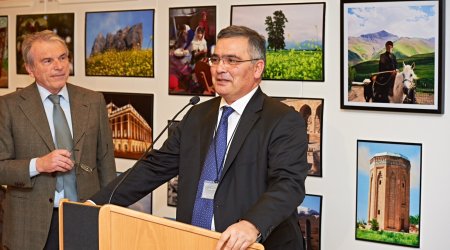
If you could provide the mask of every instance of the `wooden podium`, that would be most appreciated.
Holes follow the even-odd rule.
[[[63,201],[60,205],[59,213],[60,237],[60,249],[70,250],[73,249],[98,249],[102,250],[117,249],[154,249],[161,250],[184,249],[214,249],[220,237],[220,233],[208,230],[179,222],[162,218],[139,212],[126,208],[113,205],[93,206],[75,202]],[[254,243],[247,249],[254,250],[263,250],[264,246],[258,243]]]

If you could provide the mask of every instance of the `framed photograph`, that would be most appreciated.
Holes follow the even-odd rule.
[[[170,206],[177,207],[177,203],[178,183],[178,176],[177,176],[173,178],[168,182],[167,199],[167,205]],[[173,132],[173,131],[180,121],[174,121],[169,125],[168,130],[168,136],[170,136]],[[170,119],[168,122],[170,123]]]
[[[203,7],[193,7],[169,8],[169,94],[174,95],[193,95],[214,96],[215,92],[212,81],[208,59],[216,43],[216,6],[205,6]]]
[[[422,144],[415,143],[357,140],[357,202],[355,230],[355,239],[360,240],[411,247],[420,248],[421,194]]]
[[[114,153],[117,158],[139,159],[141,156],[153,142],[153,108],[154,98],[153,94],[120,93],[108,92],[101,92],[104,96],[110,124],[112,130],[112,134],[114,146]]]
[[[154,77],[154,9],[147,9],[145,10],[134,10],[95,12],[86,12],[85,43],[85,72],[86,76],[103,76],[126,77]]]
[[[133,210],[149,214],[152,214],[152,192],[151,192],[135,203],[127,207]],[[117,172],[117,176],[118,176],[123,173],[120,172]]]
[[[278,97],[274,97],[287,105],[293,107],[297,111],[298,111],[303,118],[306,124],[307,130],[308,145],[307,160],[310,167],[308,174],[310,176],[322,177],[322,158],[321,154],[322,148],[322,137],[323,117],[323,113],[324,99],[316,98],[296,98]]]
[[[21,51],[21,47],[24,37],[29,34],[32,33],[45,30],[51,30],[65,40],[69,50],[70,68],[70,75],[74,76],[74,64],[75,66],[74,55],[75,40],[74,33],[74,13],[58,13],[56,14],[41,14],[21,15],[17,15],[16,22],[16,50],[17,74],[28,74],[25,68]]]
[[[266,65],[263,79],[268,80],[311,81],[324,82],[324,44],[325,2],[318,3],[269,4],[265,5],[231,5],[231,25],[245,25],[255,30],[266,38],[266,45],[267,49],[266,58]]]
[[[341,108],[346,109],[376,110],[427,113],[443,113],[444,91],[444,0],[385,1],[341,0]]]
[[[318,195],[306,194],[305,198],[301,204],[297,209],[298,214],[299,222],[304,240],[305,249],[312,250],[321,250],[321,224],[322,202],[322,196]]]
[[[0,88],[8,88],[8,16],[0,16]]]
[[[167,204],[168,206],[177,207],[177,202],[178,184],[178,176],[175,177],[168,181],[167,201]]]

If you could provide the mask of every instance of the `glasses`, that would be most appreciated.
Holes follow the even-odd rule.
[[[221,60],[225,66],[234,66],[244,62],[254,61],[256,60],[260,60],[260,58],[251,59],[245,60],[240,60],[236,58],[232,57],[226,57],[228,56],[223,57],[213,56],[208,59],[209,61],[210,66],[218,66],[220,63]]]

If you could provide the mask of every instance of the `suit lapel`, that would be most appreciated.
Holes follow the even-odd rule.
[[[82,93],[76,88],[72,84],[67,83],[67,87],[70,101],[71,114],[72,120],[73,136],[74,148],[78,150],[76,159],[80,159],[79,157],[81,153],[81,149],[78,145],[83,137],[86,131],[86,127],[88,123],[90,115],[89,110],[89,105],[83,93]]]
[[[23,100],[19,105],[22,111],[34,128],[44,141],[49,150],[54,150],[55,148],[47,118],[36,84],[37,83],[33,83],[32,85],[20,91],[20,95]]]
[[[232,140],[226,159],[221,175],[220,180],[221,180],[228,170],[238,153],[245,140],[255,123],[259,120],[260,116],[258,113],[262,108],[264,99],[264,95],[259,87],[249,102],[243,113],[237,126],[236,132]]]

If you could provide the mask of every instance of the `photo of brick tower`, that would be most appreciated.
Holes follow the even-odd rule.
[[[356,222],[356,239],[381,242],[391,244],[419,247],[420,239],[420,183],[421,161],[421,144],[415,144],[367,141],[358,141],[357,217]]]
[[[369,221],[378,220],[379,230],[384,230],[400,232],[409,232],[409,191],[410,169],[410,162],[405,156],[391,153],[386,152],[377,154],[371,159],[369,199],[369,210],[368,215]]]

